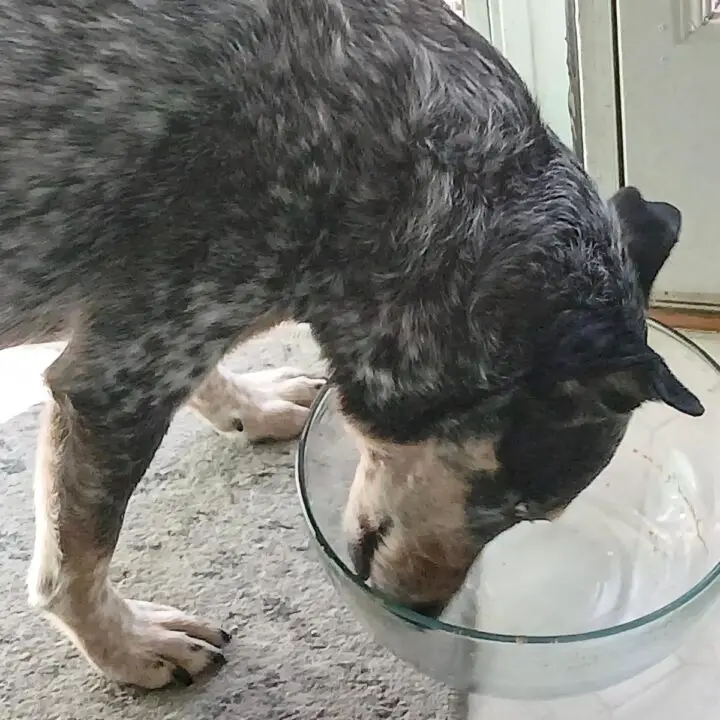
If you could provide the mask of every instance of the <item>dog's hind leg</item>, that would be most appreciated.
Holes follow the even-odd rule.
[[[113,680],[154,689],[175,682],[188,685],[196,674],[224,659],[220,648],[230,639],[220,628],[168,607],[123,599],[108,580],[108,571],[130,496],[148,466],[167,429],[174,412],[207,369],[176,362],[172,376],[167,375],[167,356],[138,358],[136,350],[105,345],[95,349],[91,343],[73,341],[47,372],[47,382],[52,394],[39,447],[35,472],[36,542],[29,577],[30,602],[47,614],[74,642],[92,664]]]

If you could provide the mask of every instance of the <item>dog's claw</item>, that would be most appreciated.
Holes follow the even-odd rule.
[[[218,667],[224,666],[227,662],[227,659],[223,653],[217,651],[212,657],[212,664]]]

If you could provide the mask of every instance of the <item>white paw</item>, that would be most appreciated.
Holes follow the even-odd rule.
[[[124,600],[124,611],[117,617],[107,617],[95,634],[82,633],[81,647],[92,663],[107,677],[119,683],[133,685],[148,689],[157,689],[172,685],[188,686],[204,671],[221,666],[226,662],[221,648],[230,641],[230,636],[222,629],[170,607],[147,602]]]
[[[324,378],[310,375],[291,367],[286,367],[242,374],[234,374],[218,367],[208,377],[188,402],[188,406],[206,420],[220,433],[236,435],[242,430],[250,441],[269,440],[288,440],[297,436],[302,429],[309,413],[309,408],[318,392],[326,382]]]
[[[272,439],[277,440],[291,439],[299,435],[308,417],[309,409],[317,394],[327,381],[323,378],[310,376],[295,368],[284,367],[236,376],[236,382],[245,392],[249,401],[243,409],[241,420],[247,437],[253,441]]]

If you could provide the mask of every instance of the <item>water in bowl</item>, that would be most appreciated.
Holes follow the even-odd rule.
[[[688,478],[679,474],[688,468],[679,454],[656,493],[650,493],[648,501],[655,504],[654,512],[644,514],[603,498],[600,493],[590,491],[570,507],[564,516],[554,522],[522,523],[492,542],[467,582],[477,584],[478,602],[477,626],[488,632],[519,635],[559,635],[581,633],[625,623],[657,609],[676,598],[701,578],[707,565],[707,548],[691,503],[680,488]]]

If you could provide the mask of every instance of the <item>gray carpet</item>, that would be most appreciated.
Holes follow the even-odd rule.
[[[251,447],[215,435],[189,413],[182,410],[130,506],[113,572],[125,595],[176,605],[222,621],[234,634],[227,665],[217,675],[189,689],[150,694],[118,688],[95,675],[73,649],[50,625],[26,609],[25,577],[32,547],[31,473],[39,407],[0,426],[0,719],[66,720],[156,718],[202,720],[233,718],[240,720],[367,720],[380,719],[445,720],[449,695],[375,645],[340,602],[308,544],[293,481],[294,444]],[[234,370],[255,369],[281,364],[318,367],[315,347],[302,331],[289,325],[246,346],[228,362]]]

